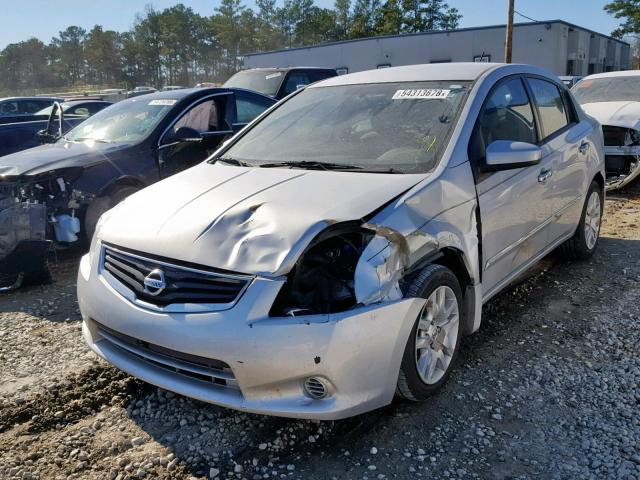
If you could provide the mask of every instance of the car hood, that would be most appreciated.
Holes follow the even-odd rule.
[[[101,241],[141,252],[236,272],[278,277],[287,273],[293,266],[299,255],[314,237],[329,225],[340,222],[361,219],[424,179],[426,175],[402,175],[273,168],[249,168],[203,163],[133,194],[105,215],[97,233]]]
[[[109,154],[127,147],[130,145],[86,142],[79,143],[65,142],[58,142],[54,144],[47,144],[0,157],[0,177],[7,176],[36,175],[53,170],[72,167],[84,167],[105,160]]]
[[[587,103],[581,105],[582,109],[589,115],[595,118],[602,125],[607,125],[631,128],[640,129],[640,102],[632,101],[618,101],[616,102],[605,102]]]

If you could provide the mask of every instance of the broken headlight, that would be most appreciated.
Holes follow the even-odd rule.
[[[363,252],[376,233],[370,230],[350,223],[333,226],[321,233],[307,248],[289,275],[271,310],[271,316],[291,316],[333,313],[346,310],[357,304],[356,296],[355,277],[356,268]]]

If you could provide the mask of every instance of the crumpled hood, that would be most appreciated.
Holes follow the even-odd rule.
[[[203,163],[133,194],[108,213],[97,234],[101,241],[142,252],[237,272],[274,276],[285,274],[291,269],[299,255],[313,238],[330,224],[362,218],[421,181],[426,175],[379,174],[278,168],[248,168]]]
[[[640,129],[640,102],[630,101],[619,101],[617,102],[607,102],[587,103],[581,105],[582,109],[589,115],[595,118],[602,125],[607,125],[631,128]]]
[[[82,143],[62,142],[47,144],[0,157],[0,177],[4,176],[37,175],[51,170],[72,167],[83,167],[104,160],[106,156],[130,145],[82,142]]]

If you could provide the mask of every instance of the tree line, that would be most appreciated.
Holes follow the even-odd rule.
[[[201,81],[220,82],[242,68],[242,55],[251,52],[306,46],[319,43],[381,35],[455,29],[459,24],[462,15],[443,0],[353,0],[335,0],[334,8],[321,8],[311,0],[285,0],[281,6],[276,0],[255,0],[255,9],[246,7],[241,0],[222,0],[210,16],[204,16],[181,4],[159,11],[148,5],[143,13],[136,15],[133,27],[125,32],[106,30],[99,24],[87,31],[79,26],[70,26],[62,31],[47,44],[36,38],[8,45],[0,53],[0,94],[32,93],[55,88],[79,88],[89,85],[128,88],[138,85],[181,85],[190,86]]]

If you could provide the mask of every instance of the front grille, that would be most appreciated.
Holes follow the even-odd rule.
[[[105,245],[102,257],[102,269],[110,273],[112,277],[133,292],[137,300],[160,307],[175,304],[209,304],[221,306],[234,304],[249,283],[252,277],[242,275],[222,273],[197,266],[187,265],[151,258],[146,255],[132,252]]]
[[[211,384],[238,389],[237,382],[228,364],[222,361],[179,352],[146,342],[115,331],[96,322],[98,328],[98,332],[103,339],[119,349],[157,367],[197,380]]]
[[[605,146],[621,146],[630,145],[634,143],[634,139],[632,138],[631,131],[629,128],[620,127],[616,126],[604,125],[602,127]]]

